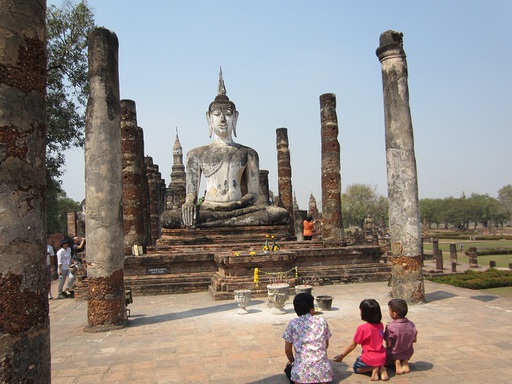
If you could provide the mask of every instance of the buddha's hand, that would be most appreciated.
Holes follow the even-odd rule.
[[[182,209],[182,216],[183,222],[186,227],[190,227],[194,225],[196,217],[196,204],[192,203],[187,203],[187,202],[183,204]]]
[[[256,198],[257,197],[253,194],[249,193],[245,195],[240,199],[229,203],[230,205],[230,210],[237,209],[239,209],[247,207],[251,205],[255,202]]]
[[[206,201],[201,204],[201,209],[213,210],[218,211],[231,211],[244,208],[250,206],[256,200],[256,196],[252,194],[245,194],[241,199],[233,201],[227,202],[216,202]]]

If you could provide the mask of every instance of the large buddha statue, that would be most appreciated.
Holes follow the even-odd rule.
[[[227,96],[221,70],[219,77],[218,94],[210,105],[206,115],[210,131],[210,138],[214,134],[213,143],[190,150],[186,159],[186,199],[181,210],[170,210],[163,213],[161,219],[163,228],[267,225],[284,224],[288,223],[288,213],[286,209],[268,205],[258,200],[259,188],[259,160],[257,152],[253,149],[234,142],[232,136],[236,134],[236,128],[238,116],[235,105]],[[197,204],[198,194],[200,188],[201,174],[206,180],[206,193],[201,204]]]

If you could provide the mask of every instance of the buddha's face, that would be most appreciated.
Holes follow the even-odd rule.
[[[235,132],[238,113],[231,105],[219,104],[213,104],[208,114],[208,122],[210,127],[218,138],[230,138],[234,130]]]

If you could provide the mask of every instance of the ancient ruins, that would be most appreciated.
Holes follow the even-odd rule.
[[[215,135],[212,144],[190,150],[187,155],[187,167],[183,169],[183,152],[177,135],[173,150],[173,171],[166,198],[165,208],[160,217],[161,236],[143,245],[146,253],[126,255],[124,269],[126,285],[134,295],[188,292],[208,290],[214,299],[233,299],[234,290],[252,289],[253,295],[266,294],[266,284],[276,280],[277,275],[292,288],[300,282],[314,282],[319,285],[356,281],[387,280],[390,268],[380,261],[385,248],[383,244],[350,243],[345,239],[341,219],[340,146],[337,139],[338,131],[334,94],[320,96],[323,152],[322,172],[325,180],[321,218],[315,200],[311,195],[309,211],[322,223],[313,241],[297,241],[306,212],[298,209],[292,198],[292,174],[287,128],[276,128],[276,143],[279,196],[271,202],[268,186],[268,171],[258,169],[258,153],[250,148],[234,142],[231,134],[236,135],[238,111],[227,95],[221,71],[217,95],[208,110],[209,133]],[[206,194],[201,196],[199,182],[201,173],[206,174]],[[258,282],[254,279],[255,270],[259,271]],[[187,187],[185,197],[183,188],[184,178]],[[126,182],[122,188],[130,188]]]

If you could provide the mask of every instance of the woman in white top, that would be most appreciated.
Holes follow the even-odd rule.
[[[61,299],[66,298],[63,294],[63,288],[69,274],[69,279],[67,287],[68,294],[70,288],[73,284],[75,279],[74,275],[70,273],[69,269],[71,261],[71,249],[69,246],[69,240],[64,238],[61,242],[61,247],[57,253],[58,273],[60,281],[58,288],[58,298]]]

